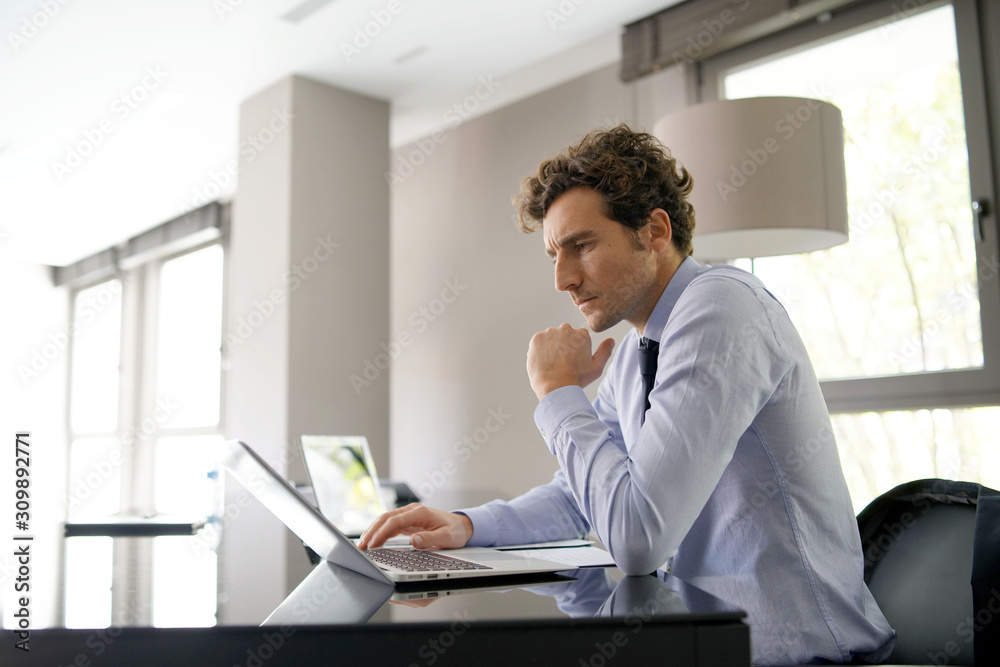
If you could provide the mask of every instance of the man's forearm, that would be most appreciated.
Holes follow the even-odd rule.
[[[576,503],[562,474],[558,472],[550,483],[532,489],[526,493],[509,501],[497,500],[475,508],[458,510],[469,518],[473,525],[473,536],[468,546],[499,546],[507,544],[517,544],[583,537],[589,532],[590,527]]]

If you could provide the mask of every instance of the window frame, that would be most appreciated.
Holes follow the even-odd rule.
[[[81,291],[117,279],[122,284],[118,409],[117,429],[113,432],[93,433],[76,433],[71,422],[72,376],[67,383],[66,428],[68,457],[75,441],[82,438],[115,437],[120,443],[120,467],[119,515],[148,515],[156,512],[155,467],[155,443],[159,438],[204,435],[225,436],[225,414],[226,384],[224,335],[227,328],[229,235],[224,233],[217,237],[170,250],[138,264],[117,270],[96,280],[71,286],[69,302],[69,322],[74,323],[76,298]],[[159,287],[162,268],[169,261],[216,245],[220,246],[222,253],[222,300],[220,318],[219,345],[223,356],[220,360],[219,421],[214,426],[174,427],[158,424],[152,433],[140,435],[143,421],[155,413],[156,406],[159,300]],[[133,624],[152,625],[153,578],[148,576],[151,571],[154,547],[152,539],[120,539],[113,542],[111,624]],[[76,348],[70,344],[68,374],[72,373],[72,357]],[[66,602],[64,594],[59,604],[64,621],[66,613]],[[133,446],[126,446],[126,440],[134,441]]]
[[[1000,71],[989,70],[980,39],[979,15],[976,0],[941,0],[928,2],[905,17],[951,4],[954,10],[969,162],[971,202],[984,201],[988,204],[981,237],[974,228],[983,353],[983,367],[975,369],[929,371],[896,375],[821,381],[821,387],[832,413],[974,407],[1000,405],[1000,292],[997,274],[998,249],[994,168],[987,102],[986,76],[993,80],[1000,78]],[[730,69],[769,58],[779,53],[822,44],[881,23],[887,25],[901,16],[898,3],[888,0],[875,0],[836,12],[824,20],[800,25],[701,61],[691,70],[698,103],[720,100],[723,73]]]

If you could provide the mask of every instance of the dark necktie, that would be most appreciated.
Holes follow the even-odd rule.
[[[650,407],[649,396],[654,383],[657,368],[658,346],[658,342],[644,337],[639,340],[639,364],[643,387],[645,404],[640,423],[644,423],[645,413]]]

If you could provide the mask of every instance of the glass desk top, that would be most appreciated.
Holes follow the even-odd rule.
[[[618,618],[632,626],[639,626],[653,616],[729,620],[743,619],[744,612],[672,576],[662,580],[654,576],[624,577],[614,568],[592,568],[569,570],[551,575],[523,575],[517,576],[391,585],[376,581],[331,563],[324,562],[319,564],[287,598],[263,621],[263,625],[315,625],[373,623],[407,623],[494,620]]]
[[[15,647],[21,637],[6,624],[0,639],[0,664],[159,664],[195,660],[190,664],[263,665],[272,653],[284,657],[278,664],[305,664],[334,650],[367,664],[514,664],[526,655],[544,661],[571,654],[592,665],[608,659],[609,653],[631,656],[626,664],[644,664],[645,659],[663,661],[665,649],[676,664],[750,664],[750,638],[743,611],[673,577],[624,577],[615,568],[586,568],[552,574],[390,585],[323,561],[314,567],[270,613],[249,623],[226,625],[196,614],[190,627],[176,617],[171,627],[155,627],[150,613],[152,568],[136,566],[131,573],[114,572],[112,594],[119,597],[114,622],[101,626],[66,628],[57,624],[30,629],[30,660],[18,663],[9,660],[27,656]],[[116,562],[151,562],[141,552],[154,550],[154,538],[114,538],[114,550],[135,550],[135,558],[116,558]],[[195,594],[206,584],[193,577],[176,595]],[[481,651],[504,663],[474,658]],[[226,558],[219,554],[219,567],[226,567]]]

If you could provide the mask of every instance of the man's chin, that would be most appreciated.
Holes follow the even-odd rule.
[[[608,318],[601,316],[604,314],[598,314],[596,313],[585,317],[588,327],[593,333],[600,333],[616,325],[621,319],[612,321],[612,318]]]

